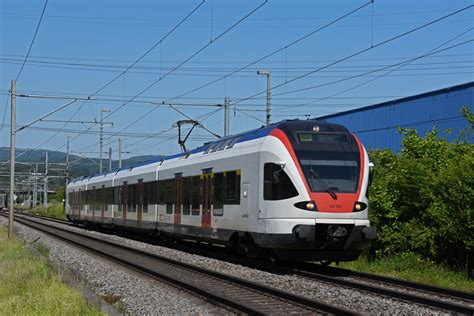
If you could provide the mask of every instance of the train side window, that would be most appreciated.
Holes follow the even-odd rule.
[[[107,188],[106,189],[106,205],[110,205],[114,204],[114,189],[113,187],[109,187]]]
[[[201,192],[201,180],[199,176],[193,176],[192,179],[192,196],[191,200],[192,208],[192,215],[200,215],[200,206],[202,197]]]
[[[184,178],[183,179],[183,215],[190,215],[191,202],[192,196],[192,177],[186,177]]]
[[[120,205],[121,197],[121,187],[119,186],[115,187],[114,188],[114,203],[112,204],[116,205]]]
[[[160,195],[162,199],[162,204],[166,204],[166,214],[172,214],[173,212],[173,179],[168,179],[170,180],[164,180],[160,181],[160,190],[161,194]]]
[[[128,203],[129,196],[128,195],[128,189],[127,182],[123,182],[123,185],[120,190],[121,202],[121,208],[122,212],[126,212]]]
[[[151,204],[149,200],[149,187],[151,183],[152,182],[146,182],[142,184],[143,195],[142,200],[143,198],[144,212],[146,208],[147,210],[147,205],[150,204]]]
[[[93,190],[89,190],[90,196],[90,201],[89,205],[90,205],[92,210],[95,211],[96,207],[96,190],[94,185],[92,189]]]
[[[151,197],[152,204],[158,204],[159,202],[159,194],[158,181],[154,181],[151,189],[151,193],[152,199]]]
[[[127,202],[128,210],[126,210],[130,213],[134,212],[135,196],[135,186],[133,185],[128,185],[128,198]]]
[[[232,205],[239,204],[240,204],[240,173],[239,175],[237,171],[229,171],[231,172],[226,172],[225,179],[224,188],[225,186],[225,197],[224,204]]]
[[[264,163],[264,200],[279,200],[286,199],[299,195],[294,185],[286,172],[278,165],[274,163]]]
[[[148,199],[149,204],[158,204],[158,182],[156,181],[154,181],[149,183],[148,193],[149,197]]]
[[[104,210],[105,210],[107,204],[106,199],[106,190],[105,185],[102,185],[101,196],[101,209]]]
[[[214,175],[213,188],[213,196],[212,200],[213,202],[213,215],[217,216],[221,216],[223,215],[223,211],[224,189],[224,174],[222,173],[215,173]]]
[[[141,208],[143,213],[147,213],[148,211],[148,201],[145,200],[145,184],[143,181],[143,179],[138,179],[138,184],[136,185],[137,191],[137,200],[136,204],[138,204],[138,208],[142,207]]]

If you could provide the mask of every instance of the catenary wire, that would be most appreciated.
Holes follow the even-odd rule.
[[[32,39],[30,43],[29,47],[22,64],[20,69],[16,77],[15,81],[19,81],[18,80],[21,75],[32,48],[39,30],[41,23],[43,19],[44,15],[48,2],[48,0],[45,0],[45,2],[38,22]],[[0,133],[2,131],[6,116],[8,105],[9,95],[8,95],[6,100],[5,109],[3,114],[2,123],[0,127]]]
[[[141,55],[128,69],[130,69],[137,63],[141,60],[155,48],[161,43],[163,43],[163,40],[167,38],[185,21],[194,13],[195,13],[200,6],[206,1],[204,0],[183,18],[168,32],[158,41],[152,46],[152,48],[147,50],[146,53]],[[127,72],[125,69],[120,75],[115,77],[110,81],[90,95],[89,94],[89,98],[100,92],[108,86],[114,81]],[[34,151],[42,147],[51,141],[59,132],[59,130],[41,144],[34,149],[29,150]],[[71,116],[68,120],[72,120],[78,112],[79,112],[86,101],[85,100]],[[19,157],[22,155],[26,154],[26,151],[16,156]],[[64,123],[63,128],[65,128],[68,123]]]
[[[302,75],[291,79],[287,81],[270,88],[270,90],[276,89],[303,78],[327,68],[331,67],[342,62],[353,58],[367,52],[384,45],[415,32],[451,17],[472,8],[474,5],[470,5],[457,10],[452,12],[439,18],[432,20],[417,27],[389,38],[378,43],[368,47],[346,56],[333,62],[327,64],[321,67],[317,68]],[[252,98],[260,95],[266,93],[266,90],[264,90],[245,98],[233,103],[235,104],[240,103],[244,101],[248,98]]]

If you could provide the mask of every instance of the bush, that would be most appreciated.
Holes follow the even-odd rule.
[[[413,252],[431,260],[457,267],[466,267],[472,259],[474,247],[474,178],[474,145],[464,141],[450,143],[438,135],[438,130],[433,130],[424,137],[420,137],[415,130],[400,130],[404,135],[401,152],[397,154],[387,150],[372,152],[370,156],[375,165],[373,181],[370,191],[371,220],[378,228],[379,233],[378,240],[371,246],[371,252],[380,257],[406,252]],[[463,110],[466,118],[473,118],[469,111]]]

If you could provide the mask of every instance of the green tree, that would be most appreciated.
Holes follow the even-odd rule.
[[[427,258],[453,266],[464,267],[473,259],[474,245],[474,176],[474,145],[464,141],[450,143],[438,135],[437,130],[433,130],[422,137],[414,130],[404,130],[399,130],[404,136],[400,153],[396,154],[388,150],[372,152],[370,156],[375,165],[373,183],[370,189],[370,203],[371,219],[378,228],[379,234],[378,240],[372,245],[372,252],[378,256],[391,255],[403,252],[415,252]],[[462,112],[471,125],[470,133],[473,129],[473,116],[466,107]]]

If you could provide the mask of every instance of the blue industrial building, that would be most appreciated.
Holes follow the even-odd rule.
[[[459,110],[466,105],[473,112],[474,81],[467,83],[429,92],[356,109],[319,117],[315,119],[341,124],[355,133],[364,144],[368,150],[383,149],[400,150],[402,136],[398,131],[398,127],[416,129],[422,137],[429,131],[436,127],[440,135],[451,141],[458,139],[461,131],[466,129],[470,126]],[[443,134],[446,129],[451,129],[451,134]]]

